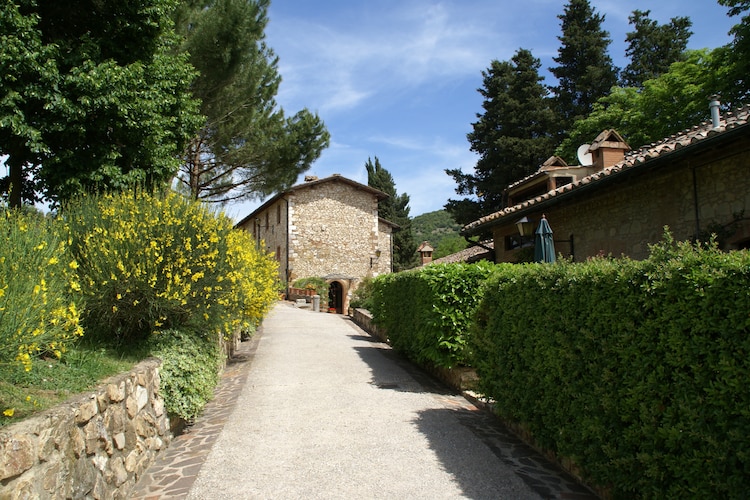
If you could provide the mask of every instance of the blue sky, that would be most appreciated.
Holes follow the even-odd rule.
[[[331,134],[331,145],[306,174],[323,177],[338,173],[366,185],[365,161],[376,156],[394,178],[397,191],[410,195],[411,216],[441,209],[450,197],[457,198],[454,181],[443,170],[459,167],[468,172],[476,162],[465,137],[481,108],[482,71],[495,59],[508,61],[519,47],[529,49],[541,61],[546,83],[552,83],[548,70],[559,48],[560,20],[556,17],[563,12],[566,0],[368,0],[271,0],[266,42],[279,57],[279,69],[283,79],[276,101],[290,115],[305,107],[319,114]],[[604,27],[611,36],[610,54],[618,67],[625,67],[625,34],[631,30],[627,17],[634,9],[651,10],[651,18],[666,24],[673,16],[689,16],[693,23],[690,48],[717,47],[730,41],[727,32],[737,20],[726,17],[726,9],[713,0],[591,0],[597,12],[605,15]],[[239,220],[259,205],[261,201],[226,206],[225,212]]]

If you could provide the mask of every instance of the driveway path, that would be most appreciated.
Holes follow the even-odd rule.
[[[224,373],[215,399],[208,405],[202,417],[183,434],[175,438],[167,451],[150,467],[133,492],[132,499],[418,499],[537,499],[541,498],[586,499],[597,498],[538,453],[521,443],[492,416],[403,360],[386,345],[367,335],[346,317],[293,308],[287,303],[277,304],[252,342],[245,342]]]

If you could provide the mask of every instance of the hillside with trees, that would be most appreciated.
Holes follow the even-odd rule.
[[[459,251],[467,247],[465,239],[458,234],[462,226],[455,222],[447,210],[439,210],[420,215],[413,218],[411,222],[412,232],[414,240],[420,244],[424,241],[428,241],[435,250],[433,253],[433,258],[439,258]]]

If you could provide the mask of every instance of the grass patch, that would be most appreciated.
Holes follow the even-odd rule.
[[[20,421],[65,401],[75,395],[94,388],[108,377],[128,371],[136,364],[147,356],[146,351],[117,352],[113,349],[82,341],[73,345],[61,360],[54,358],[32,360],[31,371],[26,371],[19,363],[0,365],[0,427]]]

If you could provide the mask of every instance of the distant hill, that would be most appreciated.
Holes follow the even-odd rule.
[[[437,210],[439,211],[430,212],[417,216],[412,219],[412,232],[416,243],[420,244],[424,241],[428,241],[435,250],[432,257],[439,258],[457,252],[467,247],[465,240],[458,234],[462,226],[455,222],[446,210]]]

